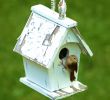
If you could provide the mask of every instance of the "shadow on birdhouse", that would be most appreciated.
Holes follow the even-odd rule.
[[[21,82],[35,90],[52,99],[60,99],[74,94],[83,91],[87,88],[87,86],[78,81],[78,72],[80,60],[80,54],[83,53],[88,55],[91,56],[93,55],[91,50],[82,37],[77,28],[77,22],[71,19],[66,17],[65,12],[66,11],[65,4],[64,0],[60,1],[59,11],[61,15],[58,13],[40,4],[41,5],[32,6],[31,11],[32,9],[32,12],[27,23],[24,28],[22,33],[18,39],[18,40],[15,46],[14,51],[18,53],[23,56],[23,60],[25,72],[26,77],[20,79]]]

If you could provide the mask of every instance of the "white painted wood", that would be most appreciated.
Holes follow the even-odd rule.
[[[61,45],[64,38],[66,39],[66,42],[64,43],[70,42],[74,43],[75,42],[80,44],[80,41],[82,41],[82,42],[81,45],[84,45],[87,49],[89,53],[91,51],[86,47],[88,47],[85,42],[84,43],[82,39],[75,34],[74,32],[72,36],[72,31],[69,30],[62,26],[58,26],[60,27],[57,33],[54,34],[56,35],[52,35],[52,33],[54,30],[54,29],[59,25],[47,19],[43,16],[42,18],[41,13],[40,14],[34,13],[32,13],[22,33],[18,40],[18,41],[14,49],[14,51],[15,51],[23,56],[28,58],[35,62],[45,66],[46,68],[50,68],[50,66],[54,60],[56,54]],[[42,11],[41,12],[45,9],[48,11],[49,10],[51,14],[51,10],[50,10],[42,5],[38,5],[33,7],[33,9],[37,11],[38,10]],[[45,40],[47,35],[53,36],[52,37],[51,44],[46,46],[47,45],[43,45],[44,40]],[[76,36],[77,37],[73,36],[76,35]],[[47,15],[50,16],[52,15]],[[67,36],[66,38],[64,37]],[[67,23],[69,23],[68,21]],[[68,30],[68,34],[67,32]],[[67,34],[69,35],[66,35]]]
[[[72,30],[79,42],[79,44],[82,50],[82,52],[90,56],[91,58],[93,55],[93,54],[91,50],[85,41],[77,28],[78,27],[74,27],[73,29],[72,27]]]
[[[67,8],[65,0],[60,0],[58,5],[59,17],[60,20],[64,20],[66,16],[66,12]]]
[[[52,63],[53,63],[54,59],[54,55],[55,55],[55,57],[58,52],[59,47],[60,49],[61,44],[64,40],[66,33],[66,28],[61,26],[58,32],[54,37],[52,41],[52,45],[48,47],[47,52],[46,50],[45,58],[43,59],[48,60],[48,66],[46,67],[50,68]],[[44,63],[45,65],[47,64],[45,63]]]
[[[47,7],[40,4],[39,5],[33,6],[32,6],[31,10],[36,13],[39,14],[47,19],[48,19],[60,25],[60,26],[64,26],[64,27],[68,28],[72,27],[77,26],[77,22],[69,18],[65,18],[64,20],[60,20],[59,18],[59,14],[56,12],[52,10],[51,10]],[[48,12],[48,13],[47,14],[47,12]]]
[[[47,34],[51,34],[54,29],[56,26],[55,24],[51,22],[46,20],[45,18],[45,20],[41,18],[35,14],[33,14],[32,20],[29,25],[28,30],[30,31],[28,31],[29,33],[25,40],[25,44],[22,46],[21,50],[24,55],[28,56],[33,59],[37,59],[37,61],[41,63],[43,59],[43,56],[46,51],[47,47],[42,45],[43,41],[45,38]],[[46,30],[48,31],[45,31]]]
[[[71,29],[68,29],[68,31],[65,42],[63,43],[66,44],[67,42],[71,43],[69,42],[74,43],[79,43],[78,39],[77,38],[74,34]]]
[[[78,36],[81,41],[83,46],[85,47],[87,54],[89,54],[92,58],[93,54],[91,50],[84,40],[79,36]]]
[[[84,41],[79,33],[73,33],[75,32],[71,29],[77,25],[77,22],[68,18],[63,19],[65,20],[58,20],[59,14],[42,5],[36,5],[31,8],[32,12],[26,24],[22,33],[18,39],[18,40],[14,49],[14,51],[22,55],[23,57],[24,66],[25,70],[26,78],[21,78],[20,81],[22,82],[33,89],[39,92],[52,99],[60,99],[85,90],[86,86],[77,81],[78,77],[78,71],[76,74],[76,80],[72,82],[70,82],[70,77],[69,73],[64,67],[61,63],[61,61],[59,58],[59,53],[62,48],[67,48],[69,51],[69,55],[76,55],[78,59],[78,68],[79,70],[80,55],[81,51],[85,50],[86,52],[84,53],[90,54],[88,55],[92,56],[92,52],[89,48],[85,41]],[[78,47],[81,46],[81,48]],[[73,85],[72,86],[72,87],[69,86]]]
[[[70,73],[66,70],[62,64],[60,59],[59,58],[59,54],[61,50],[61,49],[66,48],[69,50],[69,55],[76,55],[78,59],[78,67],[79,65],[80,59],[80,55],[81,51],[79,47],[76,43],[72,44],[74,43],[70,43],[63,45],[59,50],[53,62],[53,66],[52,64],[51,67],[49,70],[49,77],[50,83],[52,90],[56,90],[66,87],[70,86],[72,84],[70,80]],[[76,81],[78,77],[78,71],[76,74]],[[79,67],[78,68],[79,70]]]
[[[77,86],[82,88],[78,88],[74,86],[74,82],[72,86],[74,87],[72,89],[71,86],[65,88],[55,91],[52,92],[45,89],[35,83],[30,81],[25,77],[24,78],[20,78],[20,81],[24,84],[38,92],[44,95],[52,100],[64,99],[62,98],[64,98],[72,95],[86,90],[87,88],[87,86],[86,86],[81,83],[77,81],[76,80],[75,84],[79,85]]]
[[[45,68],[40,65],[37,64],[25,58],[23,58],[23,61],[25,70],[25,74],[28,80],[30,80],[30,81],[35,83],[44,88],[48,90],[50,90],[50,85],[49,80],[50,82],[48,74],[48,69]]]

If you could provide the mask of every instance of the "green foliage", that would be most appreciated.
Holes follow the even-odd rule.
[[[110,60],[109,62],[110,54],[110,33],[109,35],[110,20],[109,5],[110,1],[108,0],[67,0],[67,4],[68,8],[67,12],[67,16],[79,22],[78,27],[81,32],[81,33],[93,51],[94,55],[95,56],[91,59],[83,54],[81,57],[81,61],[79,73],[79,80],[84,83],[86,83],[89,87],[87,91],[77,94],[63,100],[66,100],[97,100],[97,99],[104,100],[110,100],[110,94],[109,96],[110,86],[110,73]],[[19,78],[24,75],[24,71],[21,56],[18,55],[12,51],[14,46],[16,42],[16,38],[20,35],[23,28],[27,20],[30,13],[30,7],[33,5],[40,3],[45,5],[50,6],[50,0],[0,0],[0,69],[0,100],[33,100],[37,99],[42,100],[47,100],[49,99],[36,92],[30,89],[19,82]],[[58,2],[60,0],[57,0],[57,4]]]

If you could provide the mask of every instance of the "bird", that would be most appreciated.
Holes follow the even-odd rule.
[[[70,75],[70,81],[72,82],[76,79],[75,75],[75,71],[77,73],[78,68],[77,64],[78,66],[77,62],[78,64],[78,60],[76,56],[74,55],[69,55],[66,59],[65,66],[68,71],[69,71]]]

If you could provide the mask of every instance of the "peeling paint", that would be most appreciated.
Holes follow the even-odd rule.
[[[73,91],[78,91],[80,90],[74,87],[75,86],[71,86],[69,87],[73,89]]]
[[[81,51],[82,49],[85,53],[86,54],[90,55],[88,56],[93,56],[93,54],[91,50],[84,40],[77,27],[73,27],[72,30],[77,37],[80,43],[79,44],[80,48],[81,46]]]
[[[71,94],[61,89],[58,91],[60,91],[66,94]]]
[[[56,93],[61,96],[65,95],[64,94],[57,90],[58,91],[53,91]]]
[[[52,34],[47,34],[42,44],[48,46],[52,45],[51,44],[51,41],[53,37],[53,35],[54,37],[59,30],[60,28],[60,26],[55,26],[57,27],[53,30]]]
[[[42,11],[48,10],[46,12],[51,11],[45,7],[41,5],[37,5],[39,6],[32,7],[32,11],[33,11],[30,16],[28,21],[21,35],[20,36],[18,41],[14,49],[14,51],[15,51],[25,57],[26,57],[31,60],[47,68],[49,68],[51,64],[54,60],[55,55],[56,53],[54,52],[58,52],[59,49],[62,44],[63,46],[63,41],[67,35],[68,34],[68,29],[72,29],[73,31],[73,27],[77,25],[75,23],[73,20],[71,23],[71,20],[66,18],[65,20],[61,21],[62,20],[57,20],[58,22],[62,24],[56,24],[58,23],[54,21],[57,21],[55,20],[51,20],[51,18],[49,19],[42,15],[44,14],[38,11],[39,7],[43,8],[40,10],[44,9],[46,9]],[[71,24],[70,27],[65,27],[61,25],[63,24],[61,23],[69,24]],[[83,44],[79,43],[79,44],[81,48],[86,45],[85,44],[83,41]],[[49,45],[43,45],[46,39],[47,40]],[[90,53],[90,49],[88,47],[87,51]],[[50,15],[54,19],[54,14]],[[79,41],[83,39],[81,38],[80,38]],[[68,43],[68,41],[65,42]],[[37,14],[36,12],[37,10]],[[77,38],[79,38],[78,36]],[[87,45],[86,46],[87,48]],[[92,55],[92,52],[91,53]]]
[[[26,24],[26,27],[28,27],[32,18],[33,14],[32,12]]]

